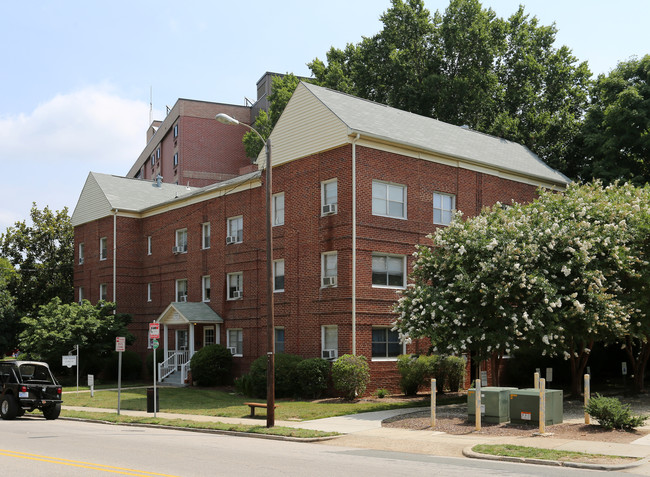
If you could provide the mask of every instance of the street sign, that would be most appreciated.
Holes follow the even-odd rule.
[[[69,368],[77,365],[77,356],[75,355],[63,355],[62,358],[62,366],[65,366]]]
[[[159,339],[160,337],[160,324],[158,323],[150,323],[149,326],[149,337],[152,339]]]
[[[126,341],[125,337],[116,337],[116,349],[114,349],[118,352],[122,352],[125,351],[126,343]]]
[[[88,386],[94,386],[94,375],[90,374],[89,374],[87,378],[88,378]]]
[[[159,347],[159,341],[157,339],[153,339],[152,344],[153,348],[156,349]]]

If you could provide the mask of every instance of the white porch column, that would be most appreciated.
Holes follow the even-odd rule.
[[[164,335],[163,337],[164,357],[165,361],[168,357],[168,325],[164,323],[163,330]]]
[[[195,352],[194,349],[195,344],[194,340],[195,332],[195,324],[193,323],[189,323],[189,358],[191,358]]]

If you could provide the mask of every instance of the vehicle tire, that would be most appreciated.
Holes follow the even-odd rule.
[[[22,408],[18,407],[17,412],[17,417],[21,417],[24,416],[26,411]]]
[[[61,410],[61,403],[57,403],[55,404],[47,407],[42,410],[45,419],[49,420],[53,420],[58,418],[60,414]]]
[[[0,415],[3,420],[10,420],[14,419],[17,415],[18,411],[18,407],[15,400],[14,395],[8,394],[1,398],[0,405]]]

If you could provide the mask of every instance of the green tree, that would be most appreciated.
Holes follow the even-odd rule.
[[[383,30],[357,44],[348,44],[344,50],[332,48],[326,54],[327,64],[317,58],[308,64],[318,84],[415,113],[435,118],[452,124],[469,126],[473,129],[524,144],[549,164],[567,173],[572,173],[574,168],[568,159],[587,101],[590,73],[586,63],[579,63],[566,46],[554,47],[557,29],[553,26],[541,26],[536,18],[528,16],[522,7],[507,20],[498,18],[492,9],[484,9],[478,0],[452,0],[443,14],[436,12],[432,17],[421,0],[392,0],[392,6],[382,16]]]
[[[31,226],[24,221],[17,222],[13,227],[9,227],[0,237],[0,256],[6,258],[17,272],[8,283],[8,288],[16,300],[15,307],[19,316],[34,314],[40,305],[48,303],[52,298],[59,297],[63,303],[73,301],[73,240],[74,234],[67,208],[53,213],[47,206],[41,211],[33,204],[30,212]]]
[[[37,316],[26,316],[21,319],[23,330],[19,336],[20,348],[34,358],[43,360],[51,364],[60,364],[60,357],[78,345],[82,356],[99,356],[106,355],[115,348],[115,337],[122,336],[127,337],[127,344],[132,343],[134,339],[133,335],[127,331],[127,326],[131,321],[131,316],[126,314],[114,314],[115,306],[111,303],[101,301],[94,305],[84,299],[81,304],[75,302],[67,304],[62,303],[61,299],[56,297],[46,304],[40,306]]]
[[[281,77],[277,76],[272,78],[272,91],[269,97],[269,113],[261,109],[253,125],[264,139],[267,139],[300,81],[295,75],[289,73]],[[264,144],[255,132],[249,131],[243,136],[243,141],[246,153],[249,158],[256,158],[260,152],[264,147]]]
[[[16,346],[17,326],[18,322],[14,304],[15,300],[8,288],[8,284],[12,281],[15,271],[8,260],[4,258],[0,258],[0,356],[4,355],[8,352],[12,351]]]
[[[590,103],[580,137],[581,141],[578,148],[579,160],[582,164],[581,174],[584,179],[598,178],[606,182],[625,180],[641,185],[650,182],[650,54],[640,59],[633,59],[621,63],[607,75],[599,75],[592,90]]]
[[[647,230],[640,226],[642,211],[650,211],[650,188],[638,189],[630,185],[603,187],[597,182],[583,186],[571,185],[564,194],[541,190],[539,199],[530,204],[502,208],[499,204],[471,219],[457,220],[432,236],[434,247],[418,246],[412,274],[413,284],[406,289],[396,306],[398,315],[396,326],[404,338],[428,337],[437,352],[458,354],[472,352],[480,360],[503,355],[524,346],[538,346],[544,354],[564,356],[570,363],[573,395],[580,394],[580,380],[591,349],[596,341],[612,342],[629,336],[647,339],[648,309],[642,310],[636,297],[647,295],[647,284],[641,278],[648,274],[648,258],[641,245],[647,238]]]

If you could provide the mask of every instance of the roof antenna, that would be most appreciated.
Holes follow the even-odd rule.
[[[189,181],[190,180],[188,180],[186,188],[186,190],[190,190]]]

